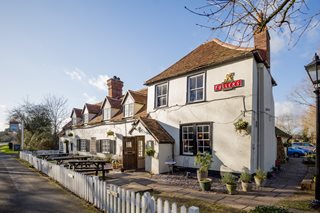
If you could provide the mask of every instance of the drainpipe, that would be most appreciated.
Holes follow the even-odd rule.
[[[261,159],[260,150],[260,67],[258,63],[257,70],[257,147],[256,151],[257,157],[257,169],[260,168],[260,157]]]

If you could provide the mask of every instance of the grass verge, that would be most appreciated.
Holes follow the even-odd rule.
[[[7,145],[3,145],[1,146],[0,147],[0,151],[1,153],[10,154],[18,154],[18,151],[14,151],[8,148],[10,147]]]
[[[312,209],[309,205],[314,198],[314,192],[304,191],[299,191],[292,196],[278,202],[277,205],[278,206],[286,207],[286,208],[299,210],[303,211],[318,212],[317,210]]]

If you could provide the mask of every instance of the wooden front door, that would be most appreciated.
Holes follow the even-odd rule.
[[[123,165],[124,169],[128,170],[137,169],[137,145],[135,137],[124,137],[123,140]]]

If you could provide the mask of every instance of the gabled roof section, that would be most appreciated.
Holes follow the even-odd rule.
[[[106,97],[104,100],[102,106],[101,104],[101,109],[103,109],[105,105],[106,102],[108,101],[111,106],[111,108],[113,108],[120,109],[121,107],[122,97],[121,99],[117,99],[107,96]]]
[[[77,118],[81,118],[82,116],[82,110],[78,108],[73,108],[70,118],[71,117],[73,116],[73,113],[75,113]]]
[[[127,92],[122,100],[121,104],[123,104],[128,96],[130,94],[132,98],[133,98],[135,103],[142,104],[146,104],[147,102],[147,88],[143,88],[145,89],[138,90],[136,91],[128,90],[128,92]]]
[[[138,122],[142,122],[141,123],[159,143],[174,143],[175,141],[172,137],[159,123],[159,122],[153,119],[149,118],[143,118],[141,117],[138,121]]]
[[[224,43],[217,39],[212,40],[199,46],[170,67],[154,77],[146,81],[145,84],[148,85],[164,80],[174,77],[180,76],[203,68],[228,62],[237,60],[243,58],[250,57],[254,56],[252,52],[253,48],[243,48]]]
[[[101,102],[94,104],[90,104],[86,103],[83,108],[82,113],[84,113],[85,109],[86,108],[87,108],[89,113],[94,114],[98,114],[100,111],[100,107],[101,109],[102,102]]]
[[[281,128],[275,127],[275,132],[276,136],[287,138],[291,138],[293,136],[289,134],[280,129]]]

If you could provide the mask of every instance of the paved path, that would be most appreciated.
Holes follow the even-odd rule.
[[[44,177],[23,165],[12,155],[7,155],[0,153],[0,212],[21,212],[26,213],[30,212],[34,213],[39,212],[43,213],[52,212],[75,212],[79,213],[92,212],[99,212],[91,207],[86,207],[85,202],[63,189],[59,186],[49,181],[48,178]]]
[[[272,205],[281,200],[293,195],[298,189],[300,183],[306,174],[308,170],[306,165],[302,164],[302,158],[291,158],[289,162],[283,165],[281,172],[274,177],[266,181],[265,186],[260,188],[253,188],[252,192],[241,192],[240,186],[238,189],[238,194],[234,195],[229,195],[220,191],[203,192],[198,190],[191,189],[177,185],[167,184],[163,182],[158,182],[157,180],[148,178],[145,173],[133,173],[113,174],[108,174],[109,177],[114,175],[114,179],[109,180],[108,182],[120,185],[126,185],[133,182],[153,188],[155,190],[168,193],[172,196],[181,196],[191,198],[204,200],[208,202],[220,204],[243,210],[249,210],[259,205]]]

